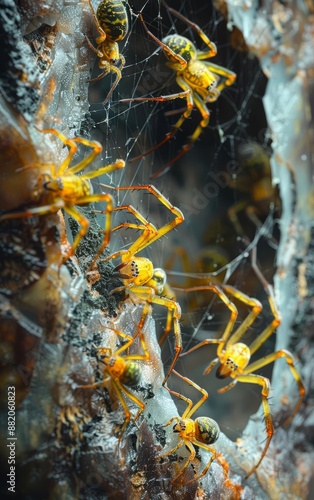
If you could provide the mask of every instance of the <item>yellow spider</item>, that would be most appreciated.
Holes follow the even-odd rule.
[[[198,50],[188,38],[175,34],[169,35],[160,42],[148,29],[140,12],[139,17],[147,33],[156,43],[160,45],[168,61],[167,65],[176,72],[176,81],[183,92],[161,97],[124,99],[119,102],[158,101],[162,102],[185,97],[187,104],[187,108],[173,127],[172,131],[167,134],[164,139],[155,146],[139,156],[132,158],[131,161],[135,161],[151,153],[170,140],[181,127],[183,123],[191,114],[195,105],[201,114],[202,119],[187,143],[175,157],[150,177],[155,178],[167,172],[176,161],[189,151],[209,122],[210,114],[206,104],[216,101],[224,88],[233,84],[237,74],[227,69],[204,60],[217,56],[217,47],[206,35],[199,26],[192,22],[175,10],[169,7],[162,1],[166,8],[177,17],[185,22],[196,31],[208,48],[205,52]]]
[[[245,231],[239,219],[239,214],[244,211],[246,215],[259,230],[262,226],[262,223],[269,214],[271,205],[273,204],[276,210],[280,209],[280,203],[278,189],[273,185],[270,162],[270,156],[262,145],[253,141],[249,141],[240,145],[238,151],[239,171],[235,177],[228,180],[228,187],[232,188],[238,192],[239,200],[228,209],[228,215],[233,224],[238,235],[245,237]],[[271,236],[266,237],[270,239],[278,246]]]
[[[291,353],[286,350],[282,349],[265,356],[258,360],[250,363],[251,356],[263,345],[280,324],[280,318],[277,310],[272,288],[267,282],[256,267],[255,271],[263,283],[274,319],[258,336],[249,346],[240,341],[261,311],[262,307],[258,301],[227,285],[223,285],[223,290],[253,309],[234,333],[232,333],[235,322],[234,317],[230,319],[226,329],[220,339],[206,339],[180,356],[183,357],[195,351],[204,345],[217,344],[217,357],[205,369],[204,374],[209,374],[215,365],[220,364],[215,375],[221,380],[231,376],[232,382],[220,389],[218,393],[223,393],[234,387],[239,382],[257,384],[263,388],[261,392],[267,438],[260,459],[248,474],[246,478],[256,471],[266,453],[271,441],[274,431],[273,421],[268,401],[270,389],[270,382],[266,377],[252,373],[282,357],[284,357],[298,386],[300,396],[297,404],[290,417],[286,420],[285,425],[289,423],[298,411],[305,395],[305,389],[300,375],[295,366],[295,362]],[[207,288],[202,286],[187,290],[201,290]]]
[[[127,426],[131,419],[131,413],[124,398],[124,394],[139,407],[137,414],[132,418],[135,423],[145,408],[145,404],[136,397],[129,389],[137,386],[140,382],[142,373],[141,368],[137,361],[148,361],[150,358],[142,331],[139,328],[137,334],[139,337],[144,354],[121,355],[133,344],[134,338],[114,328],[110,328],[116,335],[122,337],[126,342],[119,348],[113,352],[111,348],[97,347],[99,361],[104,365],[104,375],[108,375],[102,381],[88,385],[78,386],[81,389],[93,389],[105,386],[110,378],[113,388],[123,408],[125,415],[125,419],[121,429],[120,441]]]
[[[116,73],[116,79],[103,103],[103,105],[108,101],[121,78],[121,71],[125,64],[125,58],[119,52],[118,42],[124,39],[128,31],[128,18],[126,9],[123,0],[102,0],[99,4],[96,15],[92,5],[91,0],[88,0],[95,23],[100,36],[96,38],[97,48],[94,47],[86,35],[85,38],[90,48],[99,58],[98,67],[104,71],[96,78],[89,80],[89,82],[95,82],[100,80],[105,77],[108,73],[112,72]],[[121,66],[116,66],[119,61]]]
[[[176,421],[172,431],[179,434],[179,441],[177,445],[169,451],[158,457],[166,457],[174,454],[181,446],[185,446],[189,450],[190,455],[179,473],[171,482],[176,482],[181,478],[189,465],[194,460],[196,453],[194,446],[199,447],[211,453],[211,457],[202,472],[189,481],[184,481],[185,485],[198,480],[205,475],[214,459],[217,457],[217,452],[211,445],[217,441],[220,433],[219,427],[216,421],[208,417],[199,417],[194,420],[190,417],[195,413],[208,397],[207,392],[192,381],[173,370],[173,373],[202,393],[202,397],[194,406],[192,401],[181,394],[167,388],[169,392],[186,402],[188,406],[181,417],[172,417],[164,427],[167,427]]]
[[[55,135],[70,149],[68,154],[59,167],[52,163],[45,164],[37,163],[18,169],[17,173],[30,169],[36,169],[40,172],[36,175],[36,183],[34,187],[29,182],[29,190],[22,206],[17,210],[12,210],[0,216],[0,222],[4,220],[29,217],[54,213],[62,208],[79,223],[81,227],[66,256],[65,261],[74,254],[77,247],[88,230],[89,222],[75,207],[75,205],[85,205],[90,203],[107,202],[106,221],[104,231],[104,240],[92,262],[90,267],[94,266],[98,258],[109,242],[111,229],[111,214],[113,207],[113,199],[111,195],[106,193],[94,194],[90,179],[109,173],[117,169],[124,168],[125,162],[120,159],[115,162],[79,176],[77,174],[86,168],[102,151],[102,147],[98,142],[80,138],[68,139],[61,133],[53,129],[45,129],[42,133]],[[76,164],[70,166],[77,149],[77,143],[92,148],[92,152],[85,158]]]
[[[167,308],[167,316],[165,330],[163,337],[164,340],[171,331],[172,323],[175,339],[175,355],[163,383],[165,384],[175,364],[182,349],[182,341],[179,320],[181,316],[181,310],[179,305],[169,294],[166,282],[166,274],[161,268],[154,268],[152,263],[148,258],[135,256],[141,251],[176,227],[184,221],[184,217],[181,211],[175,207],[152,185],[144,185],[140,186],[125,186],[113,188],[118,191],[132,191],[136,190],[147,191],[157,198],[171,213],[175,215],[175,218],[160,228],[156,228],[153,224],[148,221],[131,205],[120,206],[113,208],[113,211],[119,211],[126,210],[134,216],[141,224],[135,223],[123,222],[112,229],[113,232],[121,228],[132,228],[142,231],[136,241],[130,246],[128,250],[119,250],[105,259],[106,262],[121,256],[122,263],[115,268],[115,276],[120,277],[123,281],[124,285],[121,290],[126,288],[127,291],[134,294],[149,303],[160,305]],[[142,323],[143,324],[148,311],[146,307],[143,312]],[[119,291],[120,287],[114,290],[114,292]],[[108,188],[109,187],[101,184],[101,186]]]

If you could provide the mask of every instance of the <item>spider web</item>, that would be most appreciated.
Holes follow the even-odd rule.
[[[205,45],[196,32],[154,0],[143,3],[135,0],[129,4],[129,33],[119,46],[126,60],[121,79],[110,100],[103,108],[102,104],[116,76],[108,75],[98,83],[90,85],[91,116],[96,125],[95,137],[104,145],[105,155],[114,160],[119,157],[126,159],[127,165],[125,171],[117,173],[119,185],[133,186],[153,183],[174,205],[182,209],[186,219],[185,223],[145,250],[144,254],[151,259],[155,267],[163,267],[174,249],[183,247],[192,262],[188,273],[177,258],[168,274],[170,284],[197,286],[205,276],[196,273],[193,257],[206,248],[213,247],[226,254],[226,264],[216,267],[215,279],[230,282],[245,293],[260,299],[266,310],[264,321],[270,322],[269,306],[262,286],[252,271],[249,255],[251,250],[256,247],[262,272],[270,282],[274,271],[274,216],[271,212],[259,229],[245,219],[245,238],[241,238],[232,228],[226,214],[228,209],[242,200],[242,193],[229,187],[226,176],[232,177],[232,168],[238,161],[238,153],[241,145],[253,140],[269,151],[270,145],[262,101],[267,81],[256,59],[246,52],[234,49],[238,39],[228,31],[226,21],[213,5],[205,0],[196,6],[192,0],[174,1],[168,3],[187,18],[196,22],[217,46],[219,54],[210,61],[232,70],[238,75],[235,84],[223,91],[217,102],[207,105],[211,112],[210,122],[190,151],[176,162],[168,173],[152,181],[149,177],[178,153],[199,124],[201,116],[196,108],[174,138],[149,155],[134,162],[127,163],[134,157],[143,154],[163,139],[185,108],[186,102],[183,98],[165,102],[139,102],[121,103],[122,99],[166,96],[180,91],[175,79],[175,72],[166,65],[166,59],[161,49],[149,36],[137,16],[140,11],[149,30],[160,40],[170,34],[177,33],[191,39],[198,49],[205,50]],[[192,299],[179,298],[183,311],[183,337],[186,348],[203,339],[215,337],[221,332],[230,314],[213,294],[207,294],[209,298],[191,308]],[[245,387],[242,392],[237,389],[234,400],[233,393],[222,401],[220,396],[214,400],[217,407],[212,416],[223,423],[225,432],[234,438],[234,433],[244,427],[248,416],[253,413],[251,406],[243,418],[243,404],[252,388]],[[172,218],[171,213],[150,195],[135,190],[115,193],[117,205],[131,204],[159,228]],[[179,363],[178,370],[204,385],[201,372],[215,355],[205,349],[198,351],[197,364]],[[111,242],[111,251],[127,248],[138,235],[134,229],[116,232]],[[257,321],[248,334],[254,336],[263,329],[263,319]],[[127,220],[134,222],[131,215],[115,214],[114,224]],[[253,400],[256,410],[260,402],[258,389]],[[214,192],[204,192],[204,186],[210,184]],[[248,309],[243,307],[239,322],[247,313]],[[172,338],[169,342],[169,360],[173,346]],[[161,325],[165,319],[165,311],[160,312]],[[266,353],[271,351],[273,343],[266,345]],[[100,74],[96,63],[93,76]],[[232,233],[226,237],[226,225]],[[190,390],[185,387],[184,391],[188,395]],[[240,412],[235,416],[237,407]]]

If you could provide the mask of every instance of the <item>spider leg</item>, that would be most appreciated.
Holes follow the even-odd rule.
[[[184,356],[195,350],[200,347],[206,343],[218,343],[219,345],[217,351],[219,357],[227,341],[230,336],[235,324],[238,314],[237,308],[233,302],[229,299],[225,293],[226,285],[222,288],[217,285],[213,284],[214,285],[205,285],[182,289],[180,291],[187,293],[191,292],[204,291],[213,291],[228,308],[231,313],[230,317],[224,332],[221,338],[202,342],[188,351],[181,355]],[[178,288],[174,290],[180,290]]]
[[[126,210],[130,213],[134,215],[142,224],[124,222],[114,227],[111,231],[115,231],[122,228],[131,228],[144,231],[142,233],[127,251],[123,250],[115,252],[112,256],[110,256],[107,260],[114,258],[120,255],[123,255],[123,262],[130,260],[135,253],[137,253],[149,243],[151,239],[157,236],[158,232],[157,228],[140,214],[140,212],[131,205],[125,205],[123,206],[115,207],[114,211],[119,211]],[[136,249],[134,252],[134,247]]]
[[[125,209],[127,210],[141,220],[145,221],[143,225],[134,223],[127,223],[129,222],[122,223],[116,226],[112,230],[112,232],[117,230],[123,227],[126,228],[131,228],[144,231],[143,232],[136,241],[140,246],[142,241],[144,243],[149,240],[152,234],[157,234],[157,230],[154,225],[145,220],[138,211],[131,205],[127,205],[125,206],[116,207],[112,210],[119,211]],[[123,264],[129,262],[127,261],[132,260],[133,254],[128,250],[118,250],[103,260],[106,261],[111,260],[117,258],[118,256],[122,256],[122,262],[121,267],[123,270]],[[120,266],[117,267],[120,269]]]
[[[24,211],[16,212],[9,212],[4,214],[0,216],[0,221],[18,218],[26,218],[39,215],[43,215],[56,212],[60,209],[64,207],[64,201],[60,199],[53,203],[49,205],[31,208]]]
[[[139,408],[139,409],[136,415],[133,419],[134,423],[145,409],[145,404],[141,401],[124,386],[120,382],[118,379],[111,378],[112,384],[123,408],[125,415],[125,419],[121,429],[120,437],[119,438],[119,442],[121,442],[122,437],[125,430],[131,418],[131,413],[125,400],[122,393],[125,393]]]
[[[191,114],[192,110],[194,106],[193,101],[192,91],[190,87],[186,84],[182,77],[178,77],[177,81],[180,86],[185,91],[173,94],[166,96],[162,96],[149,98],[141,97],[143,98],[125,99],[119,101],[122,102],[141,102],[154,101],[163,102],[173,100],[179,98],[185,98],[187,102],[187,108],[172,128],[172,130],[166,134],[165,138],[156,145],[148,150],[142,154],[137,156],[130,159],[129,162],[133,162],[138,160],[150,154],[154,151],[158,149],[172,138],[181,127],[183,123]]]
[[[229,208],[227,212],[228,216],[234,227],[238,235],[243,237],[245,236],[245,232],[240,222],[237,214],[244,209],[246,205],[246,201],[240,201],[234,205]]]
[[[231,345],[237,343],[240,339],[247,331],[250,326],[256,319],[262,311],[262,306],[260,302],[256,299],[250,297],[238,290],[231,286],[227,285],[223,285],[223,290],[229,294],[233,297],[252,308],[251,312],[249,314],[230,338],[227,345]]]
[[[227,392],[229,390],[230,390],[237,384],[238,380],[236,379],[231,382],[231,383],[224,387],[218,390],[217,392],[221,394]]]
[[[79,223],[80,227],[79,231],[76,236],[73,243],[72,244],[71,248],[67,254],[65,258],[65,261],[73,255],[74,255],[75,251],[81,240],[86,234],[88,230],[89,226],[89,222],[87,218],[77,210],[74,206],[70,205],[64,207],[64,210]]]
[[[174,417],[173,417],[167,422],[168,423],[162,426],[164,428],[170,426],[174,421],[178,422],[180,421],[180,417],[176,416]]]
[[[96,43],[99,44],[100,44],[105,41],[106,37],[107,37],[106,34],[100,25],[92,4],[91,0],[88,0],[89,5],[91,10],[92,16],[93,16],[96,27],[100,35],[100,37],[96,38]],[[102,57],[102,54],[101,55]]]
[[[150,97],[144,97],[132,98],[122,99],[118,102],[128,103],[129,102],[148,102],[146,101],[155,102],[164,102],[174,100],[178,98],[186,98],[191,94],[191,90],[189,87],[188,89],[182,92],[180,92],[164,96]],[[133,161],[137,158],[134,158],[129,161]],[[144,154],[148,154],[148,152]]]
[[[206,128],[209,122],[210,114],[208,110],[204,101],[194,92],[192,98],[195,105],[202,115],[202,119],[190,138],[189,139],[188,143],[183,146],[181,150],[173,159],[160,169],[150,177],[154,179],[163,175],[170,170],[171,166],[180,158],[184,155],[190,150],[201,134],[204,128]],[[178,124],[184,115],[182,115],[174,127],[176,132],[183,122],[177,127]],[[177,82],[179,83],[179,78],[177,78]]]
[[[141,318],[137,325],[137,330],[132,338],[136,339],[138,335],[141,335],[141,342],[144,341],[144,346],[142,342],[142,345],[143,351],[146,352],[146,346],[144,337],[143,332],[143,330],[147,316],[150,311],[150,304],[146,301],[144,301],[144,304],[142,312]],[[151,294],[154,295],[154,293],[155,293],[153,289],[151,289]],[[145,344],[145,349],[144,347]]]
[[[119,355],[130,347],[134,342],[134,338],[131,336],[120,331],[116,329],[111,327],[107,327],[108,329],[109,330],[114,332],[117,336],[121,337],[126,340],[127,340],[120,348],[116,350],[114,355],[117,356]],[[99,352],[100,351],[104,349],[104,348],[100,348],[97,348]],[[105,353],[106,351],[107,353],[107,348],[105,348]]]
[[[118,251],[105,260],[109,260],[123,254],[123,262],[131,259],[136,254],[160,238],[179,225],[184,221],[184,217],[181,211],[170,203],[168,199],[163,196],[161,192],[151,185],[143,185],[141,186],[124,186],[113,188],[118,191],[138,191],[142,190],[147,191],[157,198],[175,217],[173,220],[158,229],[150,223],[133,207],[129,205],[122,207],[115,207],[115,211],[123,209],[129,210],[146,228],[136,241],[133,243],[127,251]],[[112,230],[115,230],[121,227],[137,227],[127,223],[123,223]],[[142,229],[142,225],[138,227]]]
[[[125,59],[121,54],[120,57],[121,64],[119,68],[110,64],[110,71],[116,73],[116,78],[114,82],[111,87],[110,91],[108,93],[106,98],[102,103],[103,107],[106,103],[111,97],[114,91],[122,77],[121,71],[123,68],[125,64]],[[95,81],[96,79],[92,80]]]
[[[284,425],[289,425],[292,420],[296,414],[299,410],[303,400],[305,396],[305,388],[303,382],[299,373],[295,366],[295,361],[291,353],[287,350],[281,349],[262,358],[250,364],[243,370],[243,374],[250,373],[255,371],[260,368],[272,363],[278,359],[284,357],[298,386],[299,394],[299,400],[294,410],[290,416],[285,422]]]
[[[107,203],[106,214],[106,221],[104,229],[104,237],[103,242],[89,267],[89,270],[94,267],[97,260],[101,254],[108,244],[110,239],[111,229],[111,216],[113,205],[113,200],[111,195],[103,193],[104,194],[95,194],[83,197],[79,201],[80,204],[87,204],[95,202],[100,202],[102,201]],[[84,216],[72,205],[66,205],[64,208],[66,212],[74,218],[79,223],[81,227],[78,233],[75,238],[70,251],[67,256],[67,258],[73,255],[81,240],[85,235],[88,231],[89,223],[88,219]]]
[[[179,473],[171,482],[172,483],[176,482],[184,473],[191,462],[193,462],[194,459],[196,454],[195,449],[193,445],[189,440],[185,439],[183,439],[184,444],[188,449],[190,451],[190,455],[185,463],[181,469]],[[192,481],[189,482],[191,482],[195,481],[195,477]],[[173,453],[175,451],[174,449]]]
[[[166,457],[173,454],[174,453],[185,443],[185,440],[181,439],[177,445],[168,452],[163,454],[159,455],[160,458]],[[168,423],[167,425],[171,424],[174,419],[171,419]],[[176,416],[175,418],[177,418]]]
[[[266,432],[267,436],[263,451],[259,460],[249,473],[246,475],[246,479],[254,473],[260,464],[266,454],[268,448],[270,444],[274,431],[273,421],[268,401],[268,398],[270,390],[270,384],[269,380],[265,377],[251,373],[247,373],[236,377],[239,382],[258,384],[262,386],[262,392],[261,392],[263,408],[265,419]],[[248,366],[245,371],[247,372]]]
[[[92,44],[86,34],[85,37],[87,43],[89,47],[99,58],[103,58],[103,54],[99,49],[94,47],[93,44]]]
[[[107,165],[106,165],[95,170],[84,174],[83,177],[86,179],[90,179],[101,176],[102,175],[108,174],[118,169],[123,168],[125,167],[125,163],[123,159],[119,159],[114,162],[114,163]],[[85,168],[86,164],[85,164],[83,168]],[[91,157],[94,154],[92,153]]]
[[[70,139],[60,132],[54,129],[45,129],[40,132],[47,134],[52,134],[58,137],[63,143],[64,144],[69,147],[69,152],[67,156],[58,169],[58,175],[62,176],[67,169],[74,156],[77,151],[77,146],[74,140],[75,139]]]
[[[162,49],[167,55],[173,63],[175,61],[176,64],[178,64],[178,70],[179,68],[181,72],[182,71],[186,68],[187,64],[188,64],[186,60],[178,54],[176,53],[169,47],[164,43],[156,37],[149,31],[141,13],[139,13],[138,16],[143,26],[147,33]]]
[[[104,386],[106,383],[110,378],[111,377],[107,377],[107,378],[102,380],[102,381],[91,384],[84,385],[80,385],[76,386],[77,388],[82,389],[93,389]]]
[[[192,400],[177,392],[171,389],[165,383],[165,387],[168,391],[171,394],[186,402],[187,403],[187,407],[183,415],[182,414],[182,419],[186,417],[183,416],[190,411],[193,406],[193,404]],[[173,373],[182,378],[183,378],[179,373],[174,370],[173,369]],[[170,419],[172,420],[168,422],[165,427],[169,425],[173,419]],[[189,383],[191,382],[189,379],[186,379],[187,382],[189,380],[188,384]]]
[[[81,161],[75,165],[74,165],[67,169],[67,175],[70,175],[75,174],[82,170],[88,165],[101,153],[102,149],[102,148],[101,144],[96,141],[90,141],[86,139],[77,137],[72,140],[76,143],[82,144],[88,147],[92,148],[92,150],[90,154]]]
[[[193,402],[188,398],[179,393],[175,392],[171,390],[167,387],[168,391],[188,403],[188,405],[181,418],[184,419],[188,419],[192,417],[192,416],[208,398],[208,393],[194,382],[188,378],[181,375],[176,370],[172,370],[174,374],[186,382],[197,390],[203,395],[201,399],[193,406]]]
[[[194,445],[199,447],[211,453],[212,455],[202,472],[198,475],[197,475],[191,480],[185,483],[185,484],[189,484],[193,482],[197,481],[203,477],[206,474],[210,467],[212,463],[215,459],[217,455],[217,451],[212,447],[205,444],[197,440],[193,440],[190,445]]]
[[[219,82],[216,88],[219,92],[220,93],[225,87],[230,86],[235,82],[236,78],[237,75],[232,71],[220,66],[213,63],[204,61],[204,63],[209,70],[213,73],[219,77]],[[196,58],[200,59],[199,57]]]
[[[262,284],[267,295],[270,307],[273,317],[272,321],[264,330],[252,343],[249,347],[251,354],[254,354],[259,348],[271,335],[281,323],[280,315],[276,305],[276,302],[274,294],[273,287],[268,283],[259,269],[256,262],[256,248],[254,248],[251,253],[251,259],[252,267],[256,275]]]
[[[103,106],[110,98],[114,90],[118,84],[122,76],[121,71],[122,68],[124,67],[125,61],[124,57],[121,55],[119,60],[123,61],[119,68],[113,65],[106,61],[102,60],[101,68],[104,68],[104,71],[100,73],[97,77],[88,80],[89,83],[94,83],[104,78],[108,73],[112,72],[116,73],[116,78],[106,98],[102,103]]]
[[[181,330],[179,321],[181,317],[181,310],[179,304],[171,299],[164,297],[153,295],[149,288],[150,287],[140,286],[132,286],[129,290],[148,302],[149,303],[157,304],[167,308],[167,316],[165,329],[162,337],[159,342],[161,346],[170,333],[172,325],[175,339],[175,353],[169,369],[163,381],[162,385],[165,385],[175,365],[182,350],[182,343]]]
[[[144,355],[137,354],[131,355],[127,355],[123,357],[126,360],[149,360],[150,358],[147,348],[145,340],[141,327],[139,326],[137,331],[133,337],[114,329],[112,329],[115,333],[123,338],[127,339],[128,341],[115,352],[115,356],[119,355],[130,347],[134,342],[137,336],[139,336],[140,341]],[[148,313],[149,304],[145,303],[143,310],[142,319],[144,315],[144,322]]]
[[[221,339],[206,339],[195,346],[189,350],[183,353],[180,357],[183,357],[195,351],[201,347],[205,345],[218,344],[224,344],[224,341]],[[217,357],[212,361],[204,371],[203,375],[208,375],[217,363],[219,362],[219,358]]]

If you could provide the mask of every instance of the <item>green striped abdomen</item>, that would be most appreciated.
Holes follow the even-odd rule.
[[[99,5],[97,11],[97,18],[101,27],[104,31],[110,41],[118,41],[124,38],[128,31],[128,18],[126,9],[124,3],[120,0],[103,0]]]
[[[178,35],[169,35],[161,41],[168,46],[174,53],[180,55],[188,64],[192,60],[196,58],[196,49],[192,42],[186,38],[182,36]],[[177,63],[177,61],[172,57],[165,53],[166,57],[172,62]]]

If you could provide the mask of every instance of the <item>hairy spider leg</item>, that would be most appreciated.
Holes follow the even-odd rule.
[[[167,200],[161,192],[151,185],[143,185],[141,186],[124,186],[112,188],[117,191],[134,191],[145,190],[149,192],[154,196],[167,208],[175,215],[175,218],[160,228],[157,229],[154,225],[149,222],[131,205],[120,206],[113,209],[113,211],[117,211],[126,210],[133,214],[142,224],[141,225],[129,223],[129,222],[122,223],[112,229],[113,232],[123,227],[128,228],[133,228],[143,230],[142,234],[137,239],[130,247],[128,250],[120,250],[114,253],[105,259],[105,261],[113,259],[121,255],[122,257],[122,262],[126,262],[132,259],[132,257],[179,225],[184,221],[184,217],[181,211]]]
[[[227,296],[224,291],[225,287],[221,287],[215,284],[210,285],[205,285],[187,288],[182,288],[174,287],[174,290],[186,293],[195,292],[209,291],[213,291],[228,308],[230,310],[231,314],[223,335],[221,339],[213,339],[217,341],[214,343],[221,343],[225,344],[231,333],[233,329],[238,315],[238,311],[235,305]],[[180,356],[182,357],[192,352],[202,345],[205,345],[206,341],[204,341],[192,348]]]
[[[206,128],[208,125],[210,117],[210,113],[204,101],[194,92],[193,97],[194,104],[199,111],[202,117],[202,119],[197,127],[187,142],[173,159],[166,163],[163,167],[152,174],[151,178],[155,179],[168,172],[173,164],[190,150],[201,134],[204,128]],[[176,81],[181,88],[183,81],[186,87],[187,85],[185,81],[178,76]],[[182,123],[179,123],[181,116],[178,121],[174,126],[174,133],[180,128]],[[189,111],[188,117],[191,113],[191,110],[187,110]],[[218,98],[219,94],[218,94],[214,101]],[[184,117],[183,113],[182,117]]]
[[[267,440],[260,459],[258,462],[246,477],[249,477],[257,468],[265,455],[270,443],[274,430],[269,405],[267,400],[270,387],[268,379],[251,373],[257,370],[276,361],[278,358],[285,358],[293,376],[297,383],[299,392],[299,400],[294,410],[284,424],[285,426],[289,425],[296,414],[299,410],[305,396],[305,388],[300,375],[296,368],[294,359],[291,353],[283,349],[281,349],[262,358],[250,364],[243,370],[242,374],[238,378],[239,382],[257,383],[263,385],[262,396],[263,407],[264,411],[267,436]],[[262,379],[267,382],[261,382]]]
[[[187,407],[183,413],[181,417],[183,419],[187,418],[191,418],[192,416],[208,398],[208,394],[206,390],[202,388],[192,380],[179,374],[176,370],[172,370],[174,374],[194,388],[202,394],[201,399],[197,403],[193,404],[192,399],[188,398],[182,394],[175,391],[166,386],[167,390],[173,395],[181,399],[187,403]],[[165,427],[169,425],[169,422],[168,422]]]
[[[218,439],[219,433],[219,428],[216,422],[206,417],[200,417],[194,421],[191,418],[208,397],[208,393],[194,382],[186,377],[184,377],[174,370],[173,373],[203,394],[202,397],[194,406],[192,400],[179,393],[174,391],[166,386],[167,390],[173,395],[181,399],[187,403],[187,407],[181,417],[174,417],[163,427],[167,427],[174,422],[178,422],[178,428],[180,429],[173,432],[179,432],[180,440],[176,446],[166,453],[159,455],[162,458],[171,455],[177,451],[181,446],[185,445],[189,451],[190,455],[178,474],[170,483],[176,482],[184,473],[189,465],[194,459],[196,454],[194,446],[197,446],[211,453],[211,457],[202,472],[184,484],[189,484],[198,480],[206,474],[211,464],[218,454],[215,449],[205,442],[207,439],[214,443]]]

